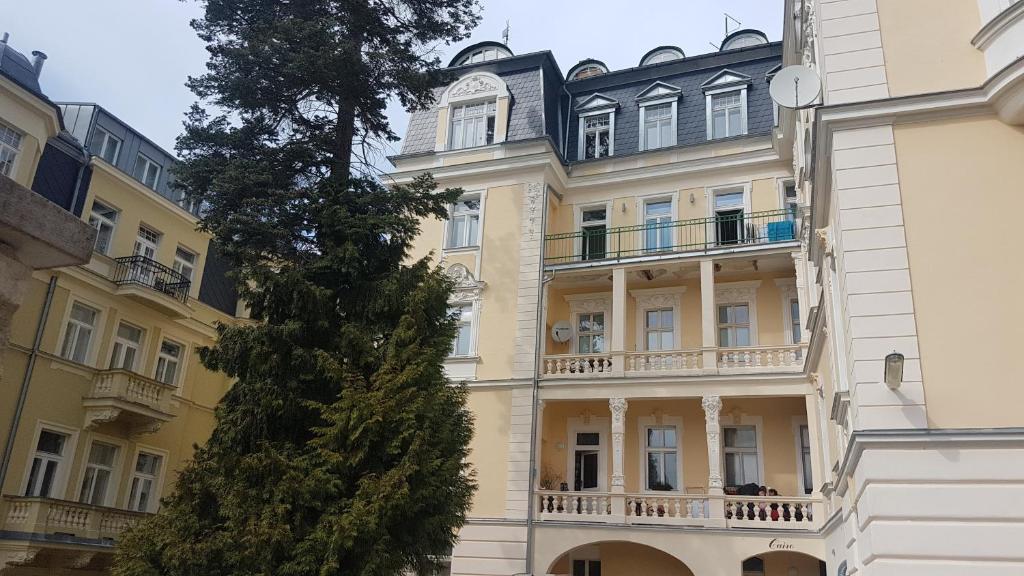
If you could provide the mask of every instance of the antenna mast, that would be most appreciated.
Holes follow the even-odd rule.
[[[723,12],[724,20],[724,34],[723,38],[727,37],[730,33],[734,31],[739,29],[742,25],[740,21],[726,13]],[[714,42],[709,42],[710,45],[717,50],[720,50],[720,45],[716,45]],[[735,27],[730,30],[730,24],[733,23]]]
[[[502,32],[503,43],[508,46],[509,41],[510,25],[509,20],[506,20],[506,26]]]

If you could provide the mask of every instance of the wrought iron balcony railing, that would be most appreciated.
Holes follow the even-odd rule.
[[[669,255],[680,253],[792,241],[796,239],[797,228],[791,212],[783,210],[740,213],[703,218],[611,228],[595,227],[569,233],[550,234],[545,237],[545,264],[549,266],[582,262],[612,260],[636,257]]]
[[[147,287],[167,295],[183,303],[187,303],[191,282],[184,275],[145,256],[136,255],[116,259],[113,280],[117,285],[139,285]]]

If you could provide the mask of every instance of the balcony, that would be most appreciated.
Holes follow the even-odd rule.
[[[803,347],[799,345],[735,348],[717,348],[711,349],[718,360],[716,366],[704,369],[703,350],[672,350],[652,352],[627,352],[618,355],[608,354],[565,354],[544,356],[542,362],[542,376],[550,378],[591,378],[597,376],[687,376],[717,374],[736,374],[800,372],[803,368]],[[614,370],[616,356],[623,358],[624,369],[621,373]]]
[[[6,569],[34,569],[47,574],[60,570],[108,570],[113,554],[112,545],[124,530],[147,514],[48,498],[5,496],[0,502],[0,531],[7,533],[5,549],[0,552],[0,572],[6,573]]]
[[[144,256],[136,255],[116,259],[112,279],[118,287],[117,292],[139,301],[149,306],[155,306],[171,317],[181,318],[188,315],[189,309],[187,305],[191,283],[187,278],[178,272]]]
[[[770,245],[796,242],[797,236],[797,223],[786,209],[745,214],[734,214],[654,224],[607,228],[602,227],[567,233],[550,234],[545,237],[545,266],[553,268],[593,267],[613,263],[658,260],[684,255],[744,250]]]
[[[125,427],[131,435],[155,432],[161,425],[174,417],[171,405],[172,397],[175,387],[125,370],[108,370],[95,373],[91,391],[82,401],[85,412],[85,428],[91,429],[103,424],[113,423]]]
[[[539,490],[536,494],[538,521],[547,521],[611,523],[633,525],[687,526],[700,527],[723,527],[732,528],[747,528],[777,530],[817,530],[822,526],[817,512],[823,509],[823,499],[814,497],[767,497],[711,496],[703,494],[673,494],[664,496],[652,494],[625,494]],[[612,514],[615,509],[623,510],[621,515]]]

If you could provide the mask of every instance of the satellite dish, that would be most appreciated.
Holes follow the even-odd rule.
[[[552,338],[555,342],[562,343],[569,341],[572,335],[572,331],[570,323],[567,321],[559,321],[552,326],[551,333]]]
[[[811,69],[801,65],[792,65],[784,68],[775,74],[770,84],[769,91],[774,102],[783,107],[793,109],[801,109],[813,104],[818,98],[821,91],[821,81],[817,74]]]

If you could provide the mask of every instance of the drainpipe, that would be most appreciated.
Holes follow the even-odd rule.
[[[57,276],[53,275],[50,278],[44,303],[38,322],[35,337],[20,389],[15,411],[12,420],[0,464],[0,492],[5,482],[13,450],[16,432],[19,426],[22,414],[27,398],[29,386],[40,347],[43,334],[57,283]]]
[[[545,182],[542,196],[541,233],[541,244],[538,276],[539,282],[537,300],[534,360],[534,365],[532,381],[532,400],[528,494],[526,556],[525,575],[533,575],[533,551],[534,545],[535,487],[537,476],[537,431],[538,417],[537,408],[539,397],[539,372],[541,364],[542,339],[544,332],[542,325],[545,285],[552,280],[554,276],[546,277],[544,272],[545,250],[544,235],[546,231],[546,217],[548,209],[548,187]]]

